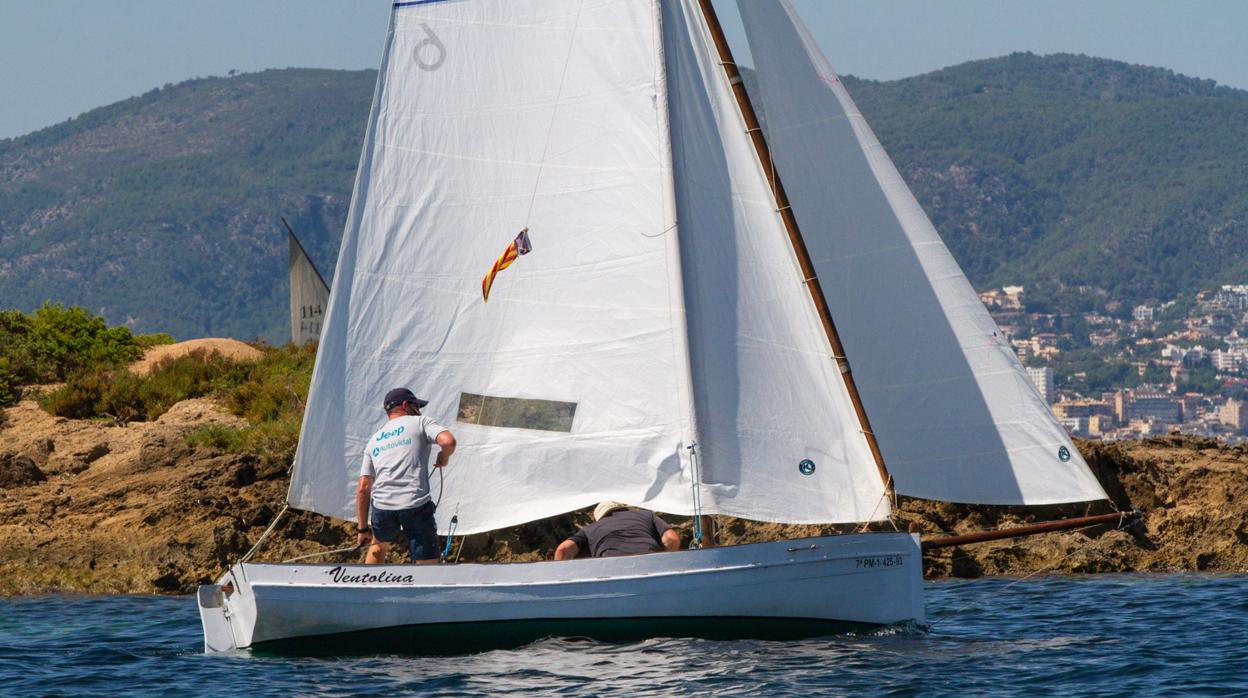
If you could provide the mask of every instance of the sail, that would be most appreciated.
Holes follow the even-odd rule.
[[[704,506],[708,512],[781,522],[843,522],[887,518],[890,512],[883,485],[855,414],[801,271],[697,1],[663,2],[678,230],[684,274],[690,356],[698,421]]]
[[[687,512],[691,505],[691,477],[686,448],[694,439],[679,255],[674,234],[658,9],[654,1],[545,0],[529,2],[397,2],[394,6],[288,496],[293,507],[354,520],[354,491],[366,439],[385,422],[380,402],[388,389],[405,385],[430,402],[425,412],[454,433],[460,445],[446,473],[437,519],[443,532],[454,514],[461,534],[510,526],[611,499],[668,512]],[[525,227],[530,251],[497,272],[485,303],[481,282]]]
[[[787,1],[738,0],[755,62],[772,153],[829,303],[873,429],[899,494],[949,501],[991,504],[1043,504],[1103,499],[1104,492],[1029,380],[1017,358],[836,76]]]
[[[319,339],[326,309],[328,305],[329,289],[319,272],[292,231],[288,231],[291,321],[292,341],[295,345],[302,345],[310,341]]]

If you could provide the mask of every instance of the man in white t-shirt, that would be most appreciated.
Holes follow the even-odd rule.
[[[401,529],[407,539],[411,561],[419,563],[434,563],[439,559],[433,501],[430,494],[428,465],[432,443],[441,447],[433,467],[444,467],[457,446],[452,433],[420,412],[429,403],[417,398],[408,388],[398,388],[387,393],[383,405],[389,421],[370,438],[364,452],[356,498],[359,526],[357,543],[361,546],[371,542],[366,558],[367,564],[378,564],[384,561],[389,548]]]

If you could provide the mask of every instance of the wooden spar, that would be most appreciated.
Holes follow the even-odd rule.
[[[702,533],[702,537],[700,542],[702,548],[712,547],[716,547],[717,543],[714,528],[714,522],[712,517],[708,515],[702,515],[699,522]]]
[[[987,531],[929,539],[921,542],[922,551],[1032,535],[1106,523],[1117,523],[1119,527],[1139,519],[1140,513],[1135,510],[1099,515],[1074,518],[1040,523],[993,531]]]
[[[812,299],[820,316],[836,362],[843,377],[845,385],[890,501],[896,504],[894,487],[850,369],[849,363],[815,270],[783,186],[778,175],[763,133],[726,39],[710,0],[698,1],[716,47],[720,62],[726,73],[758,158],[770,185],[780,214],[797,258]]]

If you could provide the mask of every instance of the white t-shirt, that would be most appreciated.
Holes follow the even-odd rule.
[[[440,433],[447,430],[427,415],[398,417],[390,420],[370,438],[365,448],[360,475],[374,478],[371,490],[372,507],[380,510],[395,511],[419,507],[430,500],[428,468],[431,445]]]

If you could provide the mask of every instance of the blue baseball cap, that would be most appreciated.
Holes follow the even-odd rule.
[[[396,388],[387,393],[384,400],[383,408],[388,412],[398,406],[405,402],[414,404],[419,408],[424,408],[429,402],[418,398],[407,388]]]

